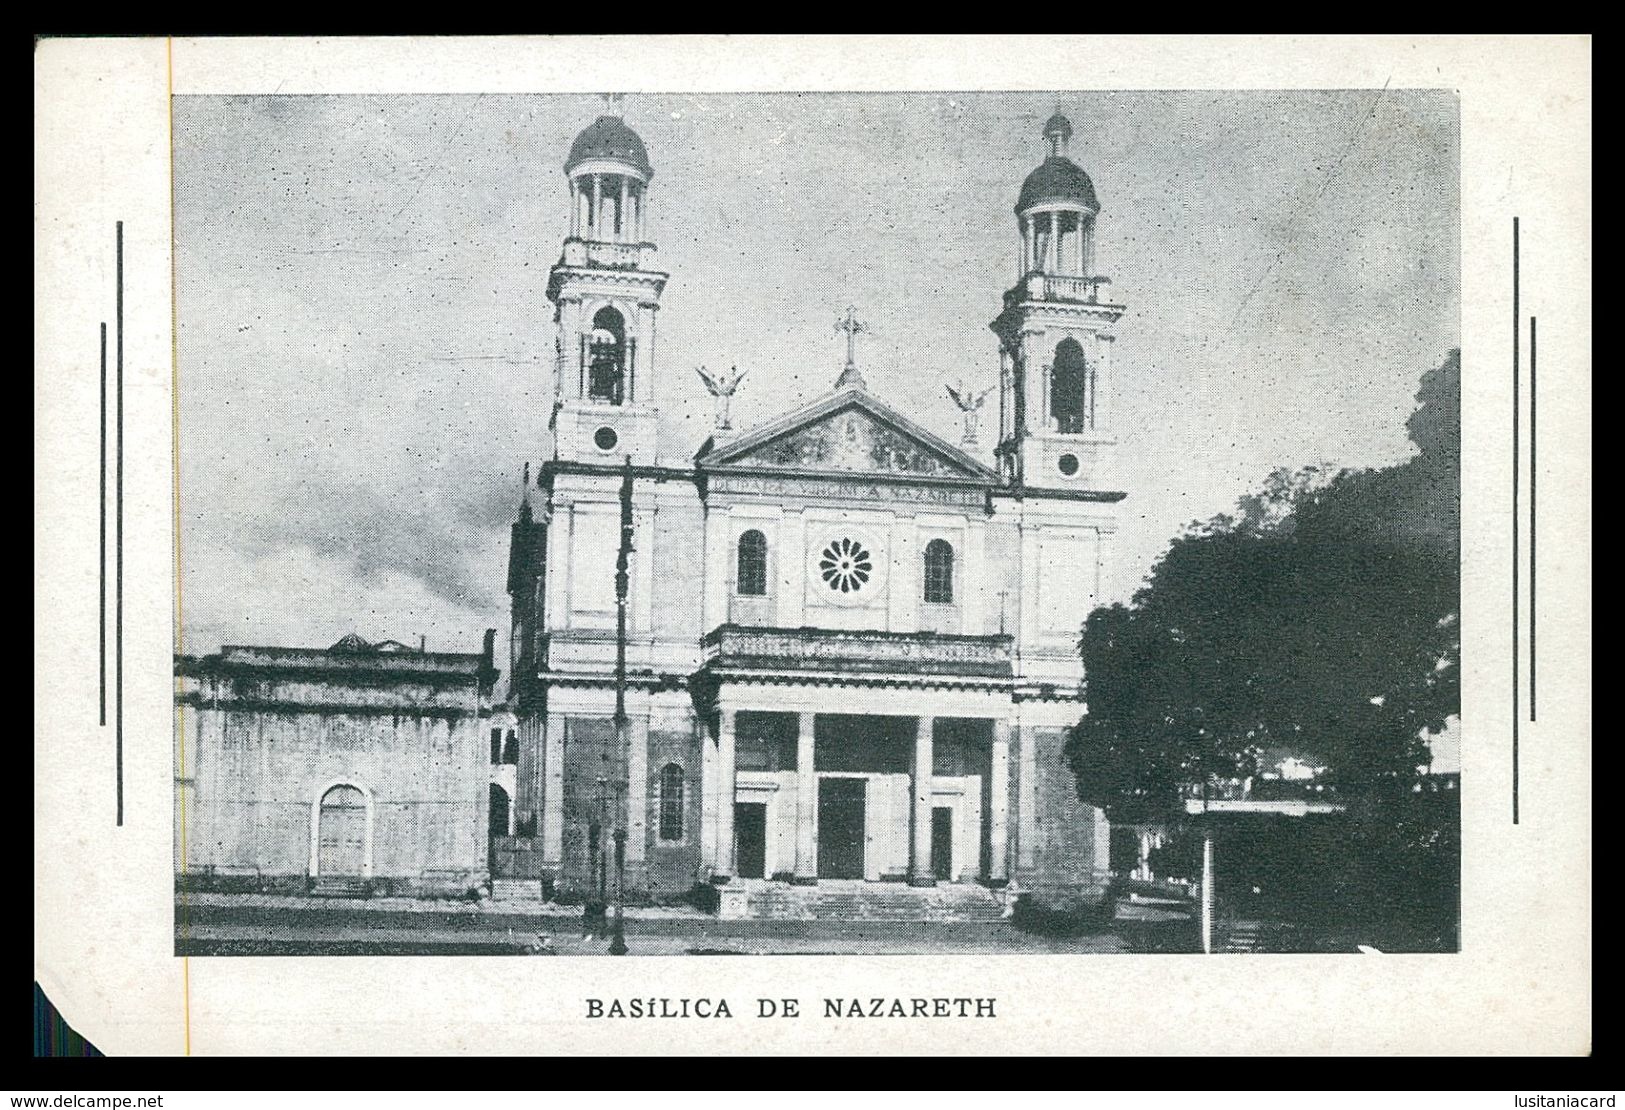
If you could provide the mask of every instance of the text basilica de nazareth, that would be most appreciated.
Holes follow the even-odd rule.
[[[996,998],[946,997],[913,997],[829,998],[821,998],[821,1010],[808,1011],[825,1018],[995,1018]],[[585,1016],[590,1019],[647,1018],[706,1019],[735,1017],[734,1009],[726,999],[650,997],[625,999],[585,999]],[[739,1015],[760,1018],[798,1018],[804,1015],[801,999],[758,998],[753,1008],[742,1008]]]

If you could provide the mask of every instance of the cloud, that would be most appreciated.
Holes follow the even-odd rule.
[[[459,605],[412,574],[381,567],[362,574],[349,556],[325,554],[297,543],[266,553],[251,553],[229,543],[197,544],[185,552],[185,578],[182,599],[183,649],[189,652],[209,652],[224,643],[267,643],[285,646],[326,647],[351,630],[370,640],[391,638],[414,644],[424,636],[431,648],[478,652],[483,629],[490,625],[489,614],[473,606]]]

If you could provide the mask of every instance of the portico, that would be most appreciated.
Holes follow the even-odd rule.
[[[1008,882],[1010,850],[1010,680],[988,672],[1008,667],[1008,638],[745,629],[726,626],[708,640],[715,649],[694,688],[708,698],[701,717],[708,721],[702,767],[702,863],[714,883],[753,878],[811,886],[821,880],[860,880],[930,886],[940,882]],[[791,673],[771,663],[774,645],[784,649],[784,664],[815,666],[821,652],[811,644],[767,643],[784,639],[821,641],[824,656],[889,655],[916,672],[852,676],[848,657],[838,680]]]

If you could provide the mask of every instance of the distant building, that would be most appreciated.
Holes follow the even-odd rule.
[[[177,658],[177,865],[196,886],[274,891],[461,893],[483,887],[488,877],[489,768],[486,732],[497,674],[492,665],[493,631],[482,655],[418,651],[391,641],[372,645],[351,634],[326,650],[228,646],[212,656]]]

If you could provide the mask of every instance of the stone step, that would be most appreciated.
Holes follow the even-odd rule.
[[[315,897],[356,898],[367,897],[371,891],[366,879],[353,877],[318,877],[311,890],[311,895]]]
[[[948,884],[927,888],[875,884],[832,888],[753,885],[748,889],[746,914],[753,918],[791,920],[981,921],[999,921],[1004,915],[1003,903],[993,892],[974,884]]]
[[[502,901],[542,901],[544,896],[542,880],[510,879],[492,879],[491,894],[493,900]]]

